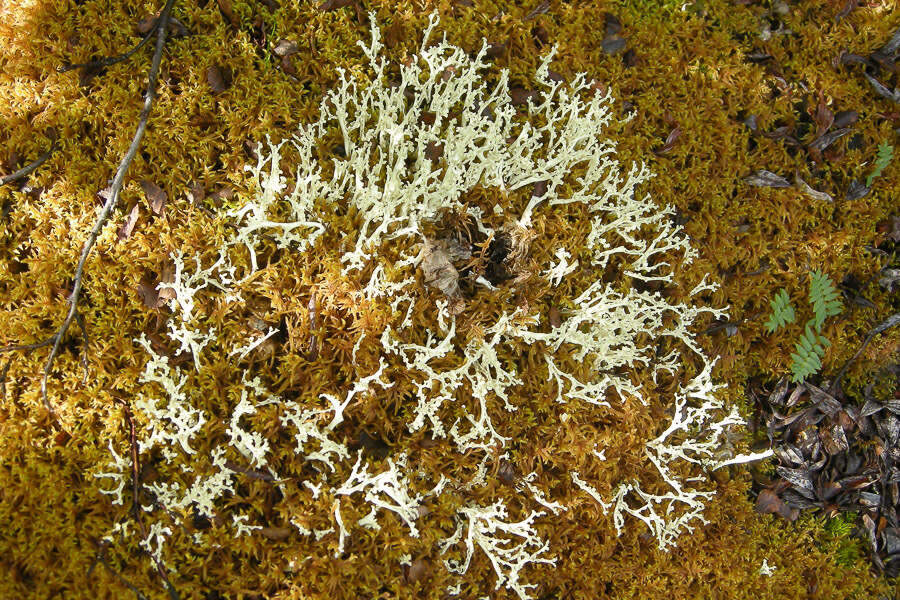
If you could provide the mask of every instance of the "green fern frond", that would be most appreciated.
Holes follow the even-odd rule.
[[[873,171],[867,178],[866,183],[866,187],[871,187],[873,180],[880,175],[892,159],[893,153],[893,146],[884,141],[879,145]]]
[[[842,310],[842,305],[837,291],[833,283],[828,276],[817,270],[813,270],[811,274],[810,283],[809,299],[814,311],[814,317],[812,321],[817,332],[820,332],[826,318],[832,316],[839,314]]]
[[[791,381],[796,383],[819,371],[822,366],[821,360],[824,356],[826,348],[831,345],[827,339],[816,333],[811,326],[811,322],[807,324],[805,332],[795,347],[795,353],[791,353],[792,363],[791,368],[793,376]]]
[[[771,307],[773,312],[764,326],[772,334],[778,328],[795,321],[795,314],[786,290],[783,287],[774,297],[770,302]]]

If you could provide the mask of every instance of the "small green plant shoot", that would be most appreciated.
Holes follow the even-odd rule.
[[[777,329],[795,321],[795,313],[786,290],[783,287],[770,302],[773,312],[764,326],[772,334]]]
[[[813,308],[814,316],[812,322],[817,332],[821,332],[821,328],[826,318],[841,313],[842,307],[838,293],[832,281],[824,274],[819,271],[815,270],[811,272],[810,284],[809,301]]]
[[[821,271],[813,270],[810,276],[809,301],[813,311],[813,318],[807,322],[804,333],[795,344],[795,352],[791,354],[792,381],[796,383],[805,379],[820,370],[826,350],[830,345],[829,341],[820,334],[826,318],[840,314],[842,307],[838,293],[831,279]],[[795,321],[796,316],[787,291],[783,287],[770,302],[773,311],[764,326],[771,333]]]
[[[867,178],[866,183],[867,188],[871,186],[875,178],[881,175],[883,171],[890,162],[893,155],[893,146],[884,141],[879,145],[873,170]]]

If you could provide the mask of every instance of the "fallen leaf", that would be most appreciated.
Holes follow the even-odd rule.
[[[844,199],[851,201],[863,198],[869,193],[870,189],[861,182],[855,179],[851,181]]]
[[[430,240],[426,239],[421,266],[426,284],[439,290],[450,299],[457,300],[461,298],[461,293],[458,282],[459,278],[459,273],[452,263],[454,261],[471,258],[471,251],[463,247],[454,240]]]
[[[122,225],[118,230],[118,240],[121,241],[129,238],[131,235],[137,222],[139,214],[139,205],[135,203]]]
[[[877,79],[868,73],[864,72],[863,74],[877,94],[900,105],[900,89],[896,88],[892,91]]]
[[[217,66],[211,66],[206,71],[206,76],[207,82],[211,90],[214,95],[224,92],[230,85],[230,80],[231,78],[229,69],[224,69]]]
[[[622,60],[626,68],[631,68],[636,66],[640,63],[640,59],[634,49],[628,49],[623,56]]]
[[[549,8],[549,1],[543,0],[530,12],[523,18],[523,21],[527,21],[532,19],[540,15],[548,12]]]
[[[264,527],[258,530],[260,534],[268,539],[275,541],[281,541],[287,539],[291,533],[291,529],[286,527]]]
[[[175,38],[179,38],[187,36],[189,32],[186,26],[178,19],[170,15],[167,27],[167,35]],[[144,36],[151,32],[155,27],[158,19],[158,15],[149,15],[142,19],[136,24],[135,29],[139,35]]]
[[[273,53],[280,58],[284,58],[300,52],[300,48],[296,42],[282,38],[273,49]]]
[[[621,32],[622,28],[622,23],[616,16],[610,13],[604,13],[604,36],[607,37],[615,35]]]
[[[786,188],[791,186],[790,182],[786,179],[776,174],[766,170],[759,170],[743,178],[744,182],[752,186],[759,187],[763,187]]]
[[[528,99],[531,98],[536,102],[540,102],[540,94],[536,91],[527,91],[521,87],[514,87],[509,89],[509,94],[513,105],[516,106],[527,104]]]
[[[231,0],[217,0],[220,12],[232,26],[237,29],[240,25],[240,21],[235,14],[233,8]]]
[[[147,180],[143,180],[140,184],[150,204],[153,213],[161,216],[164,212],[167,199],[167,194],[156,184]]]
[[[318,6],[319,11],[331,11],[335,10],[351,5],[353,2],[353,0],[327,0]]]
[[[601,46],[604,53],[609,55],[613,55],[621,51],[626,47],[627,40],[619,35],[614,35],[604,38],[601,43]]]
[[[676,126],[669,134],[667,138],[662,147],[652,151],[659,156],[668,153],[673,147],[675,143],[681,135],[682,133],[680,126]]]
[[[808,148],[819,151],[823,151],[837,140],[846,135],[852,130],[848,127],[838,129],[824,133],[808,145]]]
[[[792,520],[792,512],[789,506],[773,491],[769,489],[763,489],[758,495],[755,510],[761,514],[776,514],[788,520]]]
[[[405,572],[405,577],[408,583],[413,583],[422,579],[427,573],[428,562],[424,559],[420,558],[413,561],[408,567]]]
[[[833,199],[829,194],[815,190],[810,186],[801,178],[798,175],[795,179],[797,188],[816,200],[832,203]]]
[[[839,128],[843,128],[855,123],[858,119],[858,114],[856,111],[848,110],[838,112],[834,117],[833,126]]]

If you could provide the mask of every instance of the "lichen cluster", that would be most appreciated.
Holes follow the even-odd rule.
[[[790,276],[809,259],[829,273],[870,271],[876,263],[861,250],[889,201],[883,192],[830,210],[795,191],[741,189],[740,176],[759,167],[793,169],[792,158],[770,139],[751,152],[737,112],[755,112],[766,126],[796,108],[789,98],[767,103],[765,71],[736,53],[732,34],[755,35],[758,7],[713,3],[688,11],[611,3],[641,60],[636,68],[601,52],[597,7],[562,5],[524,21],[531,8],[438,4],[449,44],[421,42],[431,11],[374,4],[387,48],[355,44],[371,30],[350,7],[327,13],[286,1],[273,11],[234,1],[231,21],[215,3],[175,11],[192,35],[172,41],[151,129],[123,199],[141,215],[133,234],[122,237],[112,223],[88,269],[86,304],[90,378],[81,383],[81,342],[73,335],[49,385],[69,435],[50,431],[36,391],[42,355],[15,356],[2,407],[2,519],[9,524],[0,596],[126,596],[119,574],[151,598],[166,595],[147,552],[161,559],[181,597],[445,597],[580,595],[619,597],[849,597],[885,589],[857,563],[836,565],[830,554],[840,546],[810,518],[791,526],[752,514],[746,475],[731,466],[703,473],[737,454],[744,443],[717,426],[748,375],[785,368],[790,346],[763,334],[762,322],[749,321],[734,335],[696,336],[726,304],[734,322],[768,310],[758,287],[802,289]],[[119,51],[131,25],[155,7],[113,7],[87,2],[68,14],[52,2],[3,9],[1,24],[9,48],[0,79],[3,141],[24,157],[44,150],[43,126],[60,130],[61,150],[23,189],[3,190],[3,343],[30,342],[47,334],[63,313],[67,282],[102,183],[127,143],[140,88],[139,63],[119,65],[84,85],[53,72],[59,62]],[[796,37],[777,37],[767,48],[842,104],[864,96],[865,88],[820,67],[817,57],[858,42],[845,23],[814,40],[813,3],[796,3]],[[361,99],[380,90],[388,101],[415,67],[418,85],[460,94],[442,110],[416,109],[421,119],[391,134],[405,114],[388,104],[342,118],[353,134],[341,130],[340,102],[319,104],[333,89]],[[130,437],[119,400],[133,406],[141,457],[141,504],[149,534],[140,535],[131,515]],[[828,331],[836,349],[823,367],[842,363],[867,318],[857,310]],[[258,44],[260,32],[300,41],[291,80]],[[141,180],[155,181],[169,194],[166,211],[155,215],[140,192]],[[887,33],[884,14],[869,6],[852,16],[854,26]],[[214,64],[234,73],[231,88],[211,95],[205,73]],[[651,159],[673,121],[686,132],[670,153]],[[529,104],[510,107],[503,87],[539,91]],[[584,116],[554,141],[547,126],[564,114]],[[484,105],[468,112],[461,95],[482,80]],[[874,138],[890,132],[872,111],[862,132]],[[482,127],[482,139],[447,136],[455,117],[459,129]],[[610,193],[599,203],[577,197],[592,184]],[[650,160],[656,175],[621,167]],[[265,142],[287,138],[298,123],[306,127],[293,142]],[[852,147],[839,171],[864,154]],[[896,169],[881,174],[887,190]],[[548,35],[559,48],[549,59]],[[712,371],[707,355],[722,355]]]

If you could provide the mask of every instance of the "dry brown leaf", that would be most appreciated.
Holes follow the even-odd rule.
[[[744,178],[744,182],[755,187],[767,187],[784,188],[791,187],[790,181],[776,174],[766,170],[759,170]]]
[[[527,21],[532,19],[540,15],[548,12],[550,6],[548,0],[543,0],[531,11],[523,18],[523,21]]]
[[[268,539],[275,541],[281,541],[287,539],[291,533],[291,529],[287,527],[264,527],[259,530],[260,534]]]
[[[339,9],[348,6],[352,4],[354,0],[327,0],[318,6],[319,11],[331,11]]]
[[[296,42],[282,38],[273,49],[273,53],[280,58],[284,58],[300,52],[300,48]]]
[[[132,208],[121,227],[118,229],[118,240],[121,241],[129,238],[131,235],[137,222],[139,214],[139,205],[136,203]]]
[[[206,76],[207,82],[213,94],[218,94],[223,92],[230,87],[231,81],[230,71],[216,66],[211,66],[206,71]]]
[[[154,183],[144,179],[140,184],[150,204],[153,213],[157,215],[162,215],[164,212],[167,199],[167,195],[164,190]]]
[[[240,21],[235,14],[233,8],[231,0],[217,0],[220,11],[229,23],[235,28],[239,28],[240,24]]]

